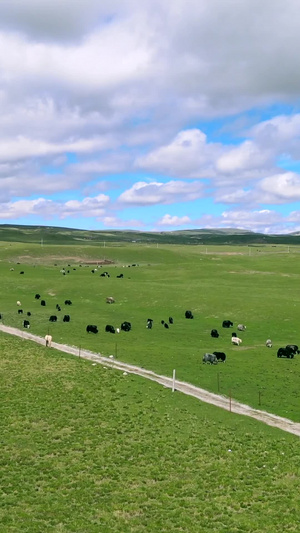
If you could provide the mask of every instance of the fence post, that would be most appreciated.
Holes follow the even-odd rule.
[[[175,374],[176,372],[174,368],[173,373],[173,377],[172,388],[172,392],[176,391],[175,390]]]

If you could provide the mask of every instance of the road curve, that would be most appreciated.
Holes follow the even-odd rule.
[[[187,395],[192,396],[202,401],[219,407],[226,410],[230,410],[234,413],[254,418],[270,426],[272,426],[300,437],[300,424],[288,419],[263,411],[255,409],[247,405],[238,402],[225,396],[212,393],[188,383],[176,380],[175,383],[175,389]],[[168,388],[173,388],[173,378],[157,374],[149,370],[116,360],[109,357],[105,357],[100,354],[96,353],[73,346],[52,342],[51,347],[60,351],[107,366],[112,367],[118,370],[138,375],[156,382]],[[44,338],[32,334],[28,332],[0,324],[0,331],[45,345]]]

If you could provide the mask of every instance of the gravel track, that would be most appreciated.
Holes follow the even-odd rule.
[[[202,401],[219,407],[226,410],[230,410],[234,413],[254,418],[266,424],[296,435],[300,437],[300,424],[288,419],[263,411],[255,409],[247,405],[238,402],[225,396],[212,393],[188,383],[176,380],[175,385],[175,389],[187,395],[192,396]],[[114,368],[121,371],[138,375],[156,382],[168,388],[173,388],[173,378],[157,374],[149,370],[126,363],[86,350],[73,346],[52,342],[51,348],[107,366]],[[45,346],[45,340],[41,337],[19,329],[0,324],[0,331],[33,341]]]

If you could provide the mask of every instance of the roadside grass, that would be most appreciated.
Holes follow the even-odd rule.
[[[170,376],[175,368],[177,379],[195,384],[211,391],[229,395],[253,406],[300,422],[299,382],[300,372],[300,354],[292,360],[276,358],[277,349],[290,343],[299,345],[300,295],[297,289],[300,279],[298,249],[294,248],[295,253],[284,253],[287,247],[282,247],[282,253],[272,253],[272,248],[265,247],[266,254],[253,247],[250,256],[246,247],[215,247],[165,245],[160,247],[127,245],[99,246],[42,246],[18,243],[10,245],[6,243],[0,247],[1,302],[0,307],[4,324],[21,328],[27,311],[32,312],[30,332],[43,336],[49,332],[55,341],[86,348],[104,355],[112,354],[119,359]],[[214,366],[202,364],[203,353],[223,350],[227,355],[227,363]],[[125,319],[132,323],[132,331],[113,335],[105,332],[105,324],[111,324],[118,328]],[[246,331],[239,333],[243,340],[242,346],[231,346],[231,334],[239,322],[247,325]],[[115,262],[99,268],[95,274],[90,273],[96,267],[87,262],[105,259]],[[97,324],[99,329],[99,335],[86,334],[86,324]],[[224,318],[234,321],[233,330],[221,328]],[[44,309],[34,297],[37,292],[47,301]],[[175,322],[166,330],[161,323],[161,319],[167,322],[170,315]],[[221,337],[212,340],[209,332],[214,328],[218,329]],[[16,300],[21,300],[24,315],[17,315]],[[186,320],[184,314],[187,309],[193,310],[194,320]],[[154,319],[152,331],[146,329],[147,317]],[[113,296],[117,302],[111,305],[105,303],[106,296]],[[62,323],[63,314],[71,314],[71,323]],[[273,349],[267,349],[264,342],[270,337],[273,342]],[[48,317],[53,314],[58,316],[58,323],[50,323]],[[72,299],[73,306],[64,306],[65,299]],[[110,278],[99,277],[102,271],[109,272]],[[55,303],[61,304],[62,312],[56,312]],[[69,273],[64,276],[60,271],[63,265]],[[124,279],[116,279],[121,272]]]
[[[230,532],[272,533],[278,530],[298,532],[300,501],[300,461],[299,438],[245,417],[239,416],[203,403],[138,377],[98,365],[0,333],[1,491],[0,526],[5,533],[31,532],[84,533],[200,532]]]

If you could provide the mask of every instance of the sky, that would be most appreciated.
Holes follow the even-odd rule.
[[[297,0],[0,0],[0,224],[42,225],[95,230],[173,231],[200,228],[237,228],[270,234],[300,232],[300,6]]]

